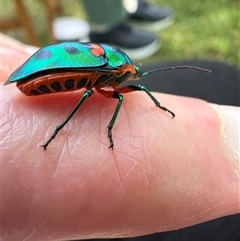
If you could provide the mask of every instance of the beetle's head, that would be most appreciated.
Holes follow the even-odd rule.
[[[157,72],[169,70],[180,69],[192,69],[205,72],[211,72],[211,71],[206,69],[200,68],[193,66],[183,66],[167,67],[159,68],[152,70],[151,70],[147,72],[142,72],[138,66],[137,65],[133,65],[135,70],[135,72],[136,73],[132,74],[128,80],[138,80],[143,77],[144,77],[149,74],[151,74]]]
[[[142,72],[138,66],[136,65],[134,65],[135,73],[128,79],[131,80],[138,80],[143,77],[145,76],[145,72]]]

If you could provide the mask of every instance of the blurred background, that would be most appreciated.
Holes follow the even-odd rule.
[[[193,1],[189,0],[149,0],[150,3],[162,6],[168,6],[174,13],[175,21],[171,26],[157,33],[161,39],[162,45],[158,52],[149,58],[140,62],[143,63],[150,63],[158,61],[162,61],[186,59],[207,59],[224,61],[239,67],[239,2],[236,0],[220,0],[216,1],[200,0]],[[51,30],[51,25],[54,19],[60,16],[68,16],[86,20],[86,15],[83,6],[76,0],[67,1],[59,0],[58,1],[52,0],[1,0],[1,31],[25,43],[35,45],[41,46],[54,42]],[[32,29],[35,35],[29,36],[26,30],[27,28]],[[26,15],[30,21],[24,23],[24,19],[20,15]]]

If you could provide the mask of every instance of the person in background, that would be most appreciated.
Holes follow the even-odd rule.
[[[157,31],[170,25],[173,21],[173,13],[169,8],[153,5],[141,0],[103,0],[99,1],[93,0],[83,0],[85,10],[88,16],[88,19],[91,25],[91,31],[89,35],[89,40],[92,42],[98,42],[110,44],[120,47],[123,51],[127,53],[131,59],[138,60],[147,58],[157,52],[161,45],[159,38],[152,32],[136,27],[136,24],[148,30]],[[130,24],[134,22],[134,25]]]

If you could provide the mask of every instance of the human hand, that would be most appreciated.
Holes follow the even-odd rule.
[[[68,240],[73,239],[126,237],[177,229],[223,216],[238,213],[239,207],[239,108],[213,105],[197,99],[154,93],[156,98],[176,114],[175,119],[163,111],[155,107],[151,100],[143,93],[133,93],[124,95],[124,102],[113,130],[113,136],[115,143],[114,150],[108,149],[107,126],[118,101],[104,98],[95,92],[91,98],[87,100],[71,120],[51,143],[45,152],[41,146],[52,133],[56,126],[64,120],[82,95],[82,91],[64,93],[34,97],[25,96],[12,84],[2,88],[2,157],[2,228],[3,240]],[[1,81],[5,82],[10,73],[30,56],[24,45],[2,36],[2,54]]]

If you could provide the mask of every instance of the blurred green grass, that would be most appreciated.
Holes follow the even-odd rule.
[[[168,28],[157,33],[161,39],[162,43],[161,49],[154,56],[142,62],[151,62],[178,59],[190,59],[194,58],[203,59],[215,59],[228,62],[236,65],[240,67],[239,56],[239,0],[220,0],[216,1],[200,0],[191,1],[189,0],[174,0],[170,1],[164,0],[150,0],[155,4],[169,6],[175,12],[175,23]],[[29,13],[42,44],[47,44],[46,11],[41,0],[25,0],[24,2],[28,9]],[[77,0],[66,1],[60,0],[64,8],[65,15],[77,17],[86,19],[83,7],[79,4]],[[1,0],[1,19],[16,14],[13,3],[8,0]],[[22,41],[27,43],[26,37],[23,31],[15,31],[11,30],[6,33]]]

